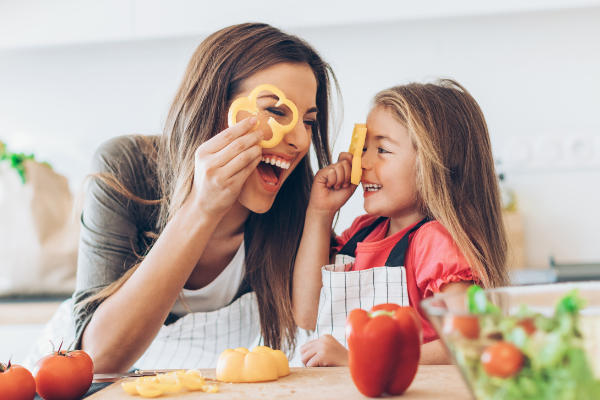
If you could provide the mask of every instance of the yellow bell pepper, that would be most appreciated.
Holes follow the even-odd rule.
[[[362,175],[361,160],[367,129],[365,124],[360,124],[356,123],[353,132],[351,142],[349,149],[349,153],[353,154],[351,176],[351,183],[359,186]]]
[[[258,346],[251,352],[245,348],[238,348],[234,350],[228,349],[221,354],[218,361],[216,372],[218,381],[239,383],[240,382],[261,382],[277,380],[280,377],[286,376],[290,374],[289,362],[285,354],[279,350],[273,350],[268,347],[262,346]]]
[[[293,114],[291,123],[287,125],[280,125],[274,118],[270,117],[267,123],[272,129],[273,135],[270,140],[263,140],[259,143],[259,147],[270,148],[277,146],[282,140],[284,135],[292,130],[295,126],[298,120],[298,111],[296,106],[291,100],[287,99],[284,93],[275,86],[268,84],[262,84],[253,89],[248,97],[242,97],[237,99],[231,104],[228,115],[229,128],[237,123],[237,115],[239,111],[247,111],[254,115],[258,114],[259,110],[256,103],[258,94],[263,91],[268,91],[278,96],[279,100],[276,104],[277,107],[283,104],[289,107]],[[258,122],[253,130],[257,128],[259,124]]]

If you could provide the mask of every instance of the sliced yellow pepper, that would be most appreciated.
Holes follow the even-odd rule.
[[[258,114],[259,110],[256,103],[258,95],[263,91],[267,91],[271,92],[277,96],[279,100],[276,104],[277,107],[283,104],[289,107],[293,114],[291,123],[287,125],[280,125],[274,118],[270,117],[267,123],[272,128],[273,136],[269,141],[263,140],[259,143],[259,147],[270,148],[277,146],[282,140],[284,135],[292,130],[295,126],[298,120],[298,111],[296,106],[291,100],[287,99],[284,93],[275,86],[268,84],[262,84],[253,89],[249,96],[238,98],[231,104],[228,115],[229,128],[237,123],[237,115],[239,111],[247,111],[254,115]],[[258,122],[253,130],[257,128],[259,123]]]
[[[185,371],[181,370],[164,374],[159,374],[155,376],[141,377],[132,382],[125,382],[121,385],[124,391],[129,394],[150,398],[157,397],[166,392],[178,392],[184,388],[191,391],[197,391],[201,390],[208,393],[214,393],[218,391],[218,387],[214,385],[207,385],[201,373],[197,370],[191,370]]]
[[[251,353],[245,348],[239,348],[234,350],[228,349],[221,354],[218,361],[216,372],[218,381],[227,382],[261,382],[277,380],[280,377],[290,375],[289,363],[285,354],[279,350],[274,350],[264,346],[257,346]]]
[[[206,393],[217,393],[218,391],[218,386],[216,385],[204,385],[201,390]]]
[[[136,387],[136,382],[125,382],[121,384],[122,387],[126,393],[134,395],[138,395],[139,393]]]
[[[152,382],[138,382],[135,386],[140,396],[148,398],[152,398],[157,397],[164,393],[163,389],[159,387],[159,384]]]
[[[352,162],[351,179],[351,184],[359,185],[362,176],[362,172],[361,161],[363,149],[367,131],[366,124],[362,124],[356,123],[353,132],[351,142],[349,149],[349,153],[353,154]]]

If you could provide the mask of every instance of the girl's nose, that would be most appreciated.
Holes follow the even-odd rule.
[[[363,151],[361,158],[361,169],[364,170],[370,170],[372,167],[372,163],[371,156],[369,151]]]
[[[302,151],[310,146],[311,138],[311,131],[307,130],[303,122],[299,120],[295,127],[291,131],[284,135],[282,142],[286,145],[292,147],[298,151]]]

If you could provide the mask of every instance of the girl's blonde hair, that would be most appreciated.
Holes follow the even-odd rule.
[[[227,127],[227,112],[230,104],[240,92],[244,81],[258,72],[280,63],[292,63],[310,66],[317,81],[316,104],[319,110],[316,123],[312,130],[312,140],[319,168],[330,165],[329,126],[332,80],[339,92],[336,79],[330,67],[308,43],[267,24],[247,23],[227,27],[211,35],[202,42],[192,56],[169,112],[163,134],[156,148],[149,138],[140,137],[136,138],[147,150],[148,168],[156,172],[159,199],[141,199],[117,176],[106,174],[94,175],[102,184],[137,204],[160,206],[156,230],[142,233],[137,239],[144,252],[136,255],[136,263],[117,280],[96,294],[77,304],[78,307],[94,307],[119,290],[141,263],[170,220],[181,207],[189,195],[193,184],[195,149]],[[293,267],[301,236],[313,178],[308,152],[282,185],[271,208],[264,214],[251,213],[245,225],[245,281],[255,293],[258,301],[262,337],[266,346],[294,351],[296,328],[292,314],[291,291]]]
[[[496,176],[487,125],[481,109],[475,100],[463,86],[451,79],[441,79],[434,83],[424,84],[414,83],[390,88],[377,94],[373,102],[373,107],[383,107],[393,114],[406,128],[417,153],[417,199],[423,214],[438,221],[446,228],[469,263],[477,280],[483,287],[496,287],[509,284],[509,272],[507,262],[507,241],[502,216],[498,181]]]

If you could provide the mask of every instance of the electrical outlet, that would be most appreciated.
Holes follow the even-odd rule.
[[[600,169],[600,135],[591,135],[576,134],[572,135],[542,135],[514,137],[510,137],[502,141],[496,148],[496,158],[501,172],[541,172],[564,171],[595,170]]]

